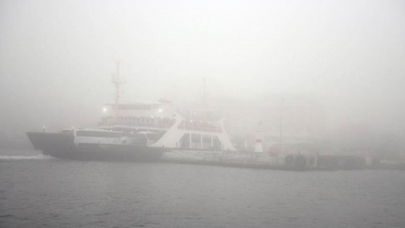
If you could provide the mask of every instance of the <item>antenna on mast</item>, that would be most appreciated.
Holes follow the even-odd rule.
[[[118,115],[118,108],[120,96],[120,85],[126,83],[126,81],[121,81],[120,78],[119,69],[120,65],[120,61],[115,61],[117,66],[116,70],[116,74],[112,76],[112,82],[115,86],[116,91],[115,92],[115,102],[114,106],[115,114],[115,119],[117,119]]]

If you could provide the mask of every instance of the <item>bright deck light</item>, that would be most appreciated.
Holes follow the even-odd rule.
[[[107,112],[107,108],[105,106],[102,110],[103,112]]]

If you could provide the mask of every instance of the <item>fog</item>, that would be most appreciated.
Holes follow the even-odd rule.
[[[405,3],[401,1],[181,1],[92,1],[88,0],[72,1],[22,1],[0,0],[0,126],[3,131],[21,132],[31,130],[41,130],[43,124],[51,127],[51,131],[66,127],[90,125],[98,122],[103,104],[113,102],[114,93],[111,78],[116,69],[116,61],[121,61],[121,76],[127,81],[123,93],[123,100],[134,101],[151,101],[165,98],[180,103],[201,100],[205,78],[208,99],[212,101],[230,99],[245,102],[269,102],[300,97],[311,97],[324,106],[328,130],[347,124],[358,124],[400,137],[405,136]]]
[[[305,228],[328,227],[405,227],[405,0],[397,0],[113,0],[0,0],[0,227],[300,227]],[[118,64],[120,80],[125,81],[118,92],[121,104],[115,104],[116,91],[113,82]]]

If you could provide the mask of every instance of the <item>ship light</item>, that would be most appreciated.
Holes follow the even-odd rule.
[[[157,111],[161,112],[164,110],[160,109]]]
[[[102,110],[104,113],[108,111],[106,107],[105,106]]]

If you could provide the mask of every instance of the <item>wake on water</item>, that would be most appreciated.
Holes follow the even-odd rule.
[[[33,156],[22,156],[18,155],[10,156],[0,156],[0,161],[18,161],[35,160],[46,160],[53,159],[52,157],[41,154]]]

